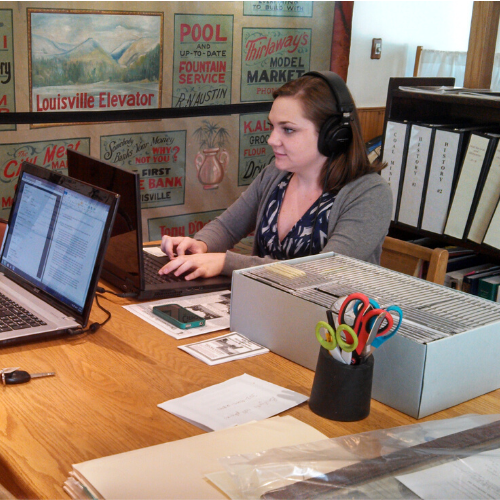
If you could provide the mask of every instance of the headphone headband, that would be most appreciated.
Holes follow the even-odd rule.
[[[339,109],[341,116],[333,115],[328,118],[321,128],[318,141],[318,150],[325,156],[330,156],[346,150],[352,138],[351,120],[354,109],[354,103],[345,83],[339,75],[330,71],[311,71],[301,76],[311,76],[321,78],[327,84],[331,91]]]
[[[302,76],[313,76],[321,78],[326,82],[333,93],[339,107],[339,109],[342,114],[347,113],[351,113],[354,109],[354,104],[346,85],[342,78],[336,73],[329,71],[310,71]]]

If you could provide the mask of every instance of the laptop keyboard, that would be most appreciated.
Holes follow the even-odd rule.
[[[146,283],[151,284],[159,284],[171,282],[177,282],[184,281],[182,277],[178,277],[172,274],[164,275],[159,275],[158,272],[162,266],[149,254],[143,251],[144,265],[144,270]]]
[[[0,294],[0,332],[30,328],[42,325],[46,325],[46,323],[36,316],[8,297],[1,293]]]

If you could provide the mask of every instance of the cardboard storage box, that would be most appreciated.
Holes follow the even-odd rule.
[[[402,331],[410,334],[399,333],[374,351],[375,365],[372,398],[416,418],[421,418],[496,389],[500,387],[500,304],[334,253],[328,253],[240,270],[233,273],[231,308],[231,330],[236,331],[267,347],[273,351],[314,371],[318,357],[319,346],[314,333],[318,320],[326,320],[326,308],[331,306],[339,296],[358,291],[378,300],[383,307],[395,303],[401,306],[404,316]],[[423,333],[437,339],[425,342],[411,337]]]

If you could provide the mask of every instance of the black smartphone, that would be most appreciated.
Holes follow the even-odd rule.
[[[186,329],[203,326],[205,325],[205,319],[200,316],[177,304],[168,304],[160,306],[154,306],[153,309],[154,314],[177,327],[182,329]]]

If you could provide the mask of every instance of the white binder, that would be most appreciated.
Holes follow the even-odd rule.
[[[467,150],[461,170],[460,175],[444,231],[445,234],[456,238],[463,239],[476,188],[485,158],[490,139],[473,133],[470,138]]]
[[[459,159],[459,149],[463,134],[464,133],[450,130],[436,130],[435,135],[423,210],[423,215],[420,229],[436,233],[442,234],[444,229],[452,192],[453,183]]]
[[[396,212],[400,190],[402,177],[404,173],[405,154],[407,138],[408,124],[403,122],[387,121],[386,132],[385,136],[383,154],[382,156],[384,161],[387,162],[387,167],[381,171],[381,176],[387,181],[391,188],[393,197],[392,220],[396,220]]]
[[[482,243],[488,245],[492,247],[500,250],[500,203],[497,204]]]
[[[485,236],[490,221],[493,215],[500,196],[500,141],[497,145],[495,153],[492,159],[486,179],[468,236],[470,240],[480,244]]]
[[[430,148],[434,129],[428,126],[413,124],[411,126],[404,179],[398,214],[398,222],[417,227],[419,220],[422,197]]]

